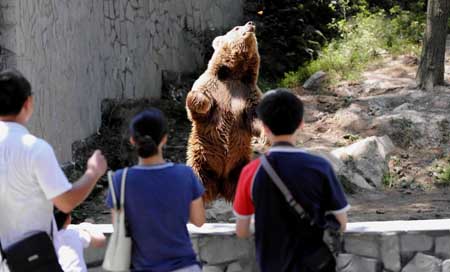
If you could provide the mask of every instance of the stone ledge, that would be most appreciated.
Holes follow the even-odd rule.
[[[411,271],[419,266],[416,259],[420,257],[436,260],[436,263],[449,265],[450,260],[445,261],[450,255],[448,251],[450,238],[450,219],[441,219],[438,220],[390,221],[349,223],[343,239],[343,250],[338,259],[341,266],[337,271],[344,272],[351,272],[372,271],[376,272],[389,271],[394,272]],[[235,224],[229,223],[208,223],[199,228],[191,224],[186,225],[190,234],[194,249],[205,267],[205,271],[232,271],[257,272],[253,238],[244,240],[236,238],[235,231]],[[100,267],[105,249],[86,249],[85,254],[86,263],[92,267],[88,271],[102,271]],[[109,236],[113,232],[112,224],[96,224],[95,228]]]
[[[433,231],[446,231],[450,230],[450,219],[439,219],[435,220],[421,220],[399,221],[386,221],[360,222],[348,223],[346,233],[376,233],[399,232],[410,232]],[[235,235],[235,224],[231,223],[207,223],[199,228],[191,224],[188,224],[188,230],[191,235]],[[96,229],[106,234],[110,234],[113,230],[111,224],[96,224]]]
[[[346,233],[374,233],[397,232],[410,232],[433,231],[446,231],[450,230],[450,219],[438,219],[436,220],[421,220],[399,221],[387,221],[365,222],[357,222],[348,224]]]

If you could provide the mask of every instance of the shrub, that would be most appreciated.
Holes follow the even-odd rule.
[[[447,166],[446,168],[442,170],[442,171],[438,176],[439,184],[441,184],[450,185],[450,166]]]
[[[300,67],[295,71],[286,73],[279,84],[285,87],[293,87],[303,82],[314,73],[320,70],[327,72],[332,83],[338,80],[354,80],[359,78],[360,74],[368,64],[383,54],[397,54],[406,53],[419,54],[420,49],[419,46],[422,36],[425,24],[425,15],[420,16],[410,11],[401,10],[399,7],[393,7],[388,14],[383,10],[372,13],[369,13],[365,10],[347,20],[342,20],[334,23],[341,34],[338,39],[333,39],[319,54],[318,58]]]

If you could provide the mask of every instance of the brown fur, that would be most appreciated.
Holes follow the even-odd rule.
[[[221,196],[229,201],[233,200],[239,175],[244,165],[250,161],[251,155],[251,136],[259,136],[261,131],[256,121],[255,108],[261,97],[261,92],[256,84],[258,75],[260,61],[255,34],[247,30],[252,29],[252,23],[248,23],[244,26],[236,27],[223,36],[217,37],[212,44],[215,50],[207,69],[194,84],[186,99],[186,105],[189,118],[192,122],[192,128],[188,143],[187,162],[199,176],[205,187],[206,191],[204,198],[207,203]]]

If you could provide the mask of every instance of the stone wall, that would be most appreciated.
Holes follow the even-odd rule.
[[[247,239],[238,239],[235,235],[235,224],[206,224],[202,227],[198,228],[188,223],[188,228],[193,246],[193,248],[197,255],[199,260],[203,265],[203,272],[238,272],[242,271],[249,272],[257,272],[258,270],[256,262],[254,241],[253,238]],[[90,272],[101,272],[105,271],[101,267],[105,249],[98,249],[88,248],[85,252],[85,259]],[[95,225],[98,231],[102,231],[108,236],[112,233],[112,225]]]
[[[350,224],[349,229],[344,237],[343,244],[343,249],[338,259],[338,271],[343,272],[356,272],[360,271],[371,272],[450,272],[450,220],[440,220],[403,221],[381,222],[366,222]]]
[[[127,98],[160,97],[162,82],[162,71],[167,70],[178,72],[194,72],[205,66],[203,53],[204,45],[200,38],[205,31],[224,29],[241,23],[243,0],[158,0],[150,1],[128,0],[2,0],[0,4],[0,68],[15,66],[25,74],[32,84],[36,100],[36,110],[30,126],[33,132],[49,140],[61,161],[71,160],[71,145],[74,141],[82,139],[95,132],[100,124],[100,109],[101,101],[106,98]]]
[[[450,219],[443,220],[396,221],[374,222],[361,222],[348,224],[348,229],[343,238],[341,253],[338,258],[338,272],[450,272]],[[201,228],[188,225],[194,249],[202,263],[204,272],[258,272],[255,260],[254,239],[239,239],[234,235],[235,224],[206,224]],[[99,267],[104,254],[104,250],[88,250],[85,255],[87,262],[98,267],[92,267],[89,271],[104,271]],[[100,230],[108,234],[112,231],[111,225],[96,225]]]

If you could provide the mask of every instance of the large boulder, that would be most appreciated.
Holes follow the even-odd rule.
[[[441,272],[441,265],[442,261],[434,256],[426,255],[422,253],[417,253],[413,259],[400,271],[403,272],[421,272],[425,271],[430,272]]]
[[[388,172],[387,156],[393,151],[395,147],[390,138],[387,136],[380,137],[372,136],[357,142],[349,146],[336,149],[331,152],[331,155],[343,162],[344,166],[343,168],[338,169],[338,173],[347,178],[351,182],[362,188],[368,189],[372,189],[381,187],[384,175]]]
[[[376,259],[363,257],[351,254],[340,254],[337,259],[337,264],[336,271],[341,272],[381,272],[381,268],[382,266],[380,262]]]
[[[378,132],[385,133],[390,136],[397,146],[404,148],[414,147],[419,148],[431,146],[438,146],[448,140],[449,115],[445,115],[436,113],[419,111],[411,109],[411,104],[406,103],[401,105],[390,114],[389,114],[375,118],[372,123],[372,127],[376,128]]]
[[[448,110],[450,107],[450,90],[443,89],[432,93],[406,89],[394,94],[387,94],[375,96],[361,97],[354,101],[350,106],[339,109],[334,116],[334,123],[340,128],[355,133],[367,136],[378,135],[387,135],[391,138],[395,145],[401,148],[417,148],[441,146],[447,144],[450,140],[450,113]]]
[[[312,75],[304,82],[303,87],[303,88],[311,90],[319,90],[322,86],[327,77],[327,74],[323,71],[318,71]]]

